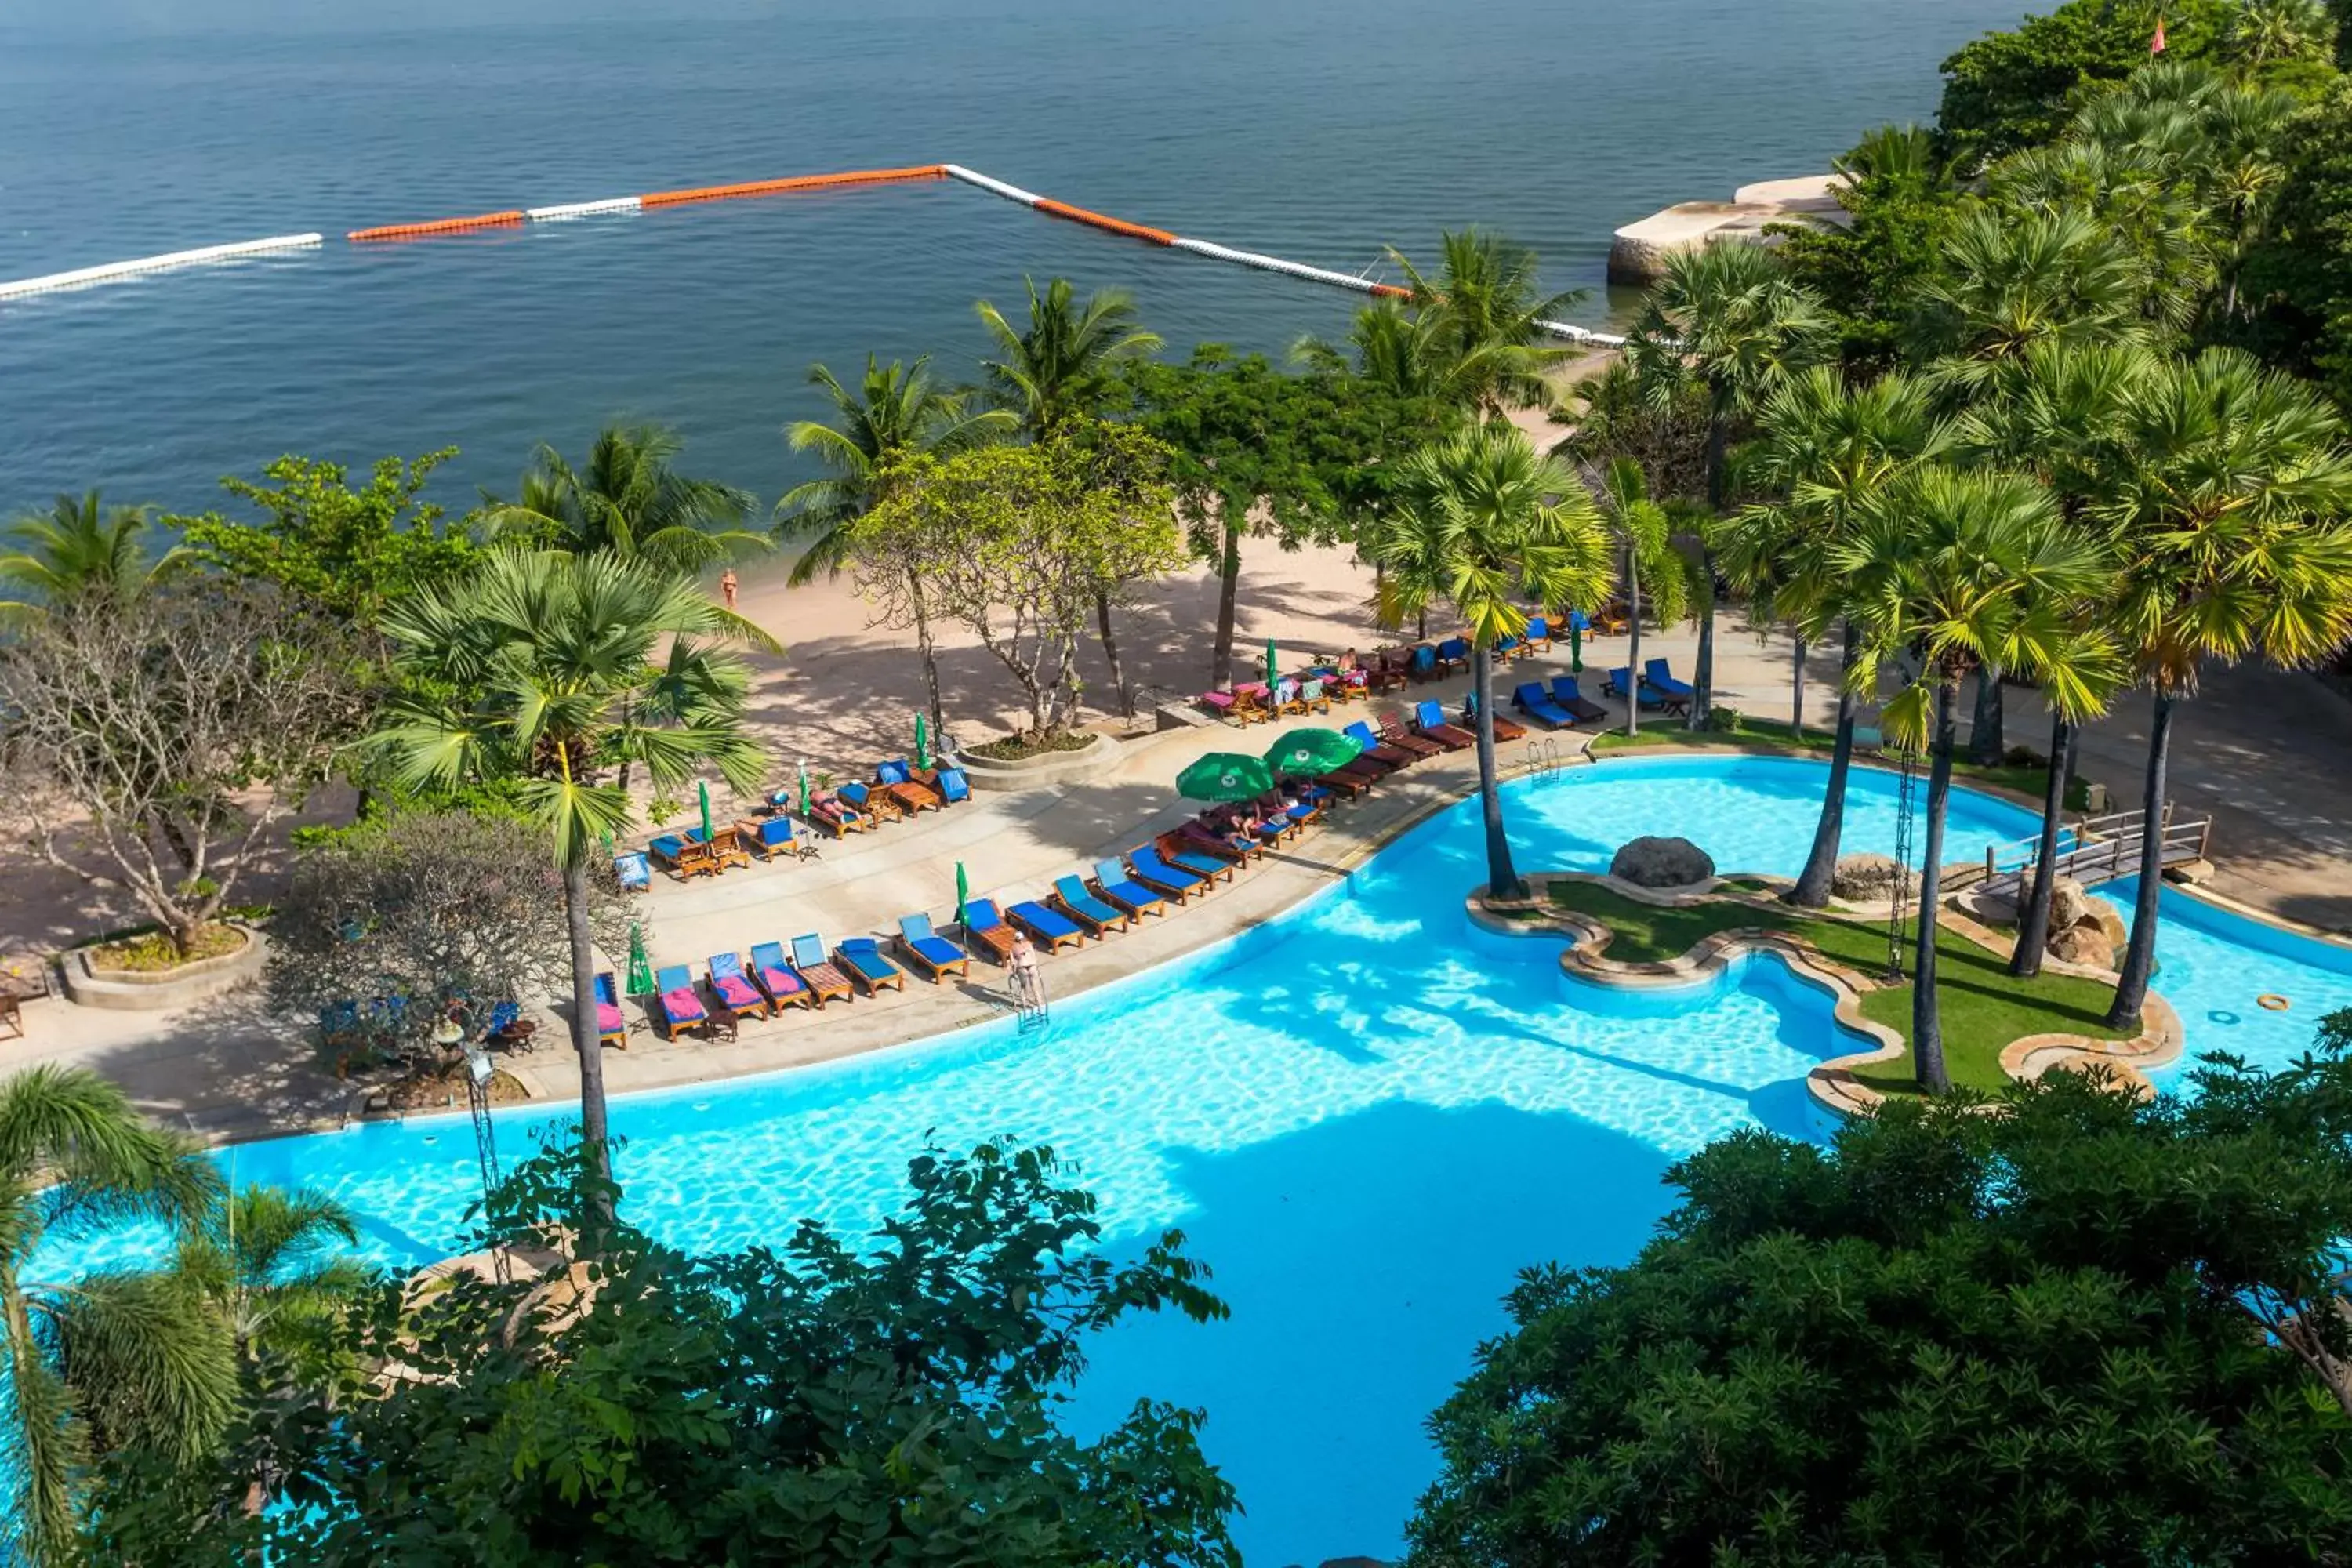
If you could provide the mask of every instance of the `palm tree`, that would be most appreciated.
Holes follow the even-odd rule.
[[[1840,628],[1843,674],[1829,776],[1808,859],[1785,900],[1801,907],[1826,908],[1842,845],[1843,816],[1861,694],[1852,681],[1860,642],[1837,551],[1859,518],[1912,466],[1937,458],[1951,441],[1951,429],[1936,416],[1931,388],[1898,372],[1863,387],[1851,387],[1832,367],[1817,366],[1785,380],[1768,395],[1759,416],[1759,435],[1743,459],[1752,481],[1783,500],[1744,509],[1718,531],[1718,543],[1731,581],[1791,621],[1801,677],[1804,647]]]
[[[1508,238],[1473,228],[1442,234],[1440,268],[1433,279],[1393,247],[1387,252],[1406,277],[1412,315],[1425,358],[1447,397],[1490,418],[1511,407],[1543,406],[1553,397],[1542,372],[1580,351],[1556,343],[1546,323],[1583,301],[1590,291],[1578,289],[1546,295],[1540,291],[1535,251]]]
[[[312,1191],[247,1185],[219,1195],[183,1227],[173,1265],[180,1276],[196,1286],[222,1317],[239,1361],[249,1361],[264,1351],[294,1355],[315,1354],[324,1343],[324,1331],[374,1279],[372,1269],[337,1247],[353,1247],[359,1239],[356,1221],[341,1204]]]
[[[1718,518],[1727,506],[1728,446],[1733,430],[1783,379],[1821,356],[1828,321],[1815,296],[1790,278],[1771,252],[1742,243],[1723,243],[1674,255],[1663,278],[1651,288],[1629,340],[1629,354],[1654,405],[1670,407],[1681,388],[1694,379],[1706,387],[1708,405],[1706,503]],[[1711,710],[1715,604],[1713,553],[1706,531],[1700,531],[1699,637],[1689,722],[1694,729],[1706,727]]]
[[[103,507],[100,490],[93,489],[79,497],[59,494],[47,513],[25,516],[8,528],[4,537],[12,547],[0,555],[0,587],[34,596],[34,602],[13,602],[5,609],[16,618],[41,614],[39,605],[67,602],[88,594],[103,593],[125,601],[140,596],[149,584],[181,568],[189,558],[185,547],[175,547],[151,562],[143,542],[151,510],[143,506]]]
[[[1449,603],[1468,628],[1472,641],[1481,793],[1486,831],[1490,897],[1522,898],[1526,890],[1513,866],[1502,814],[1494,758],[1491,666],[1495,643],[1522,631],[1528,616],[1519,605],[1532,600],[1556,615],[1570,605],[1599,602],[1612,582],[1612,542],[1590,495],[1567,468],[1537,454],[1525,435],[1504,424],[1472,426],[1421,449],[1404,461],[1393,511],[1374,529],[1370,552],[1384,568],[1373,606],[1382,626],[1399,628],[1437,602]]]
[[[2130,397],[2121,419],[2128,459],[2099,515],[2118,535],[2122,582],[2112,620],[2153,700],[2137,900],[2110,1025],[2124,1029],[2138,1024],[2154,963],[2170,733],[2177,706],[2194,694],[2200,662],[2260,657],[2289,668],[2317,661],[2352,637],[2352,531],[2343,521],[2352,503],[2352,460],[2339,416],[2318,393],[2234,350],[2215,350],[2160,367]]]
[[[2225,28],[2222,46],[2226,57],[2253,68],[2281,61],[2305,59],[2326,60],[2333,55],[2338,23],[2322,0],[2240,0]]]
[[[2041,342],[2085,347],[2138,340],[2146,332],[2140,312],[2140,264],[2111,230],[2078,208],[2037,211],[1982,202],[1969,206],[1945,243],[1945,267],[1926,284],[1915,331],[1920,354],[1936,360],[1934,374],[1941,384],[1969,396],[1978,395],[2009,365]]]
[[[607,426],[594,437],[584,469],[575,469],[551,446],[541,445],[513,503],[492,500],[485,519],[494,539],[583,555],[599,552],[636,559],[668,571],[689,574],[745,551],[770,549],[768,538],[743,527],[757,505],[751,495],[731,486],[679,474],[672,465],[684,446],[676,433],[656,426]]]
[[[564,878],[572,963],[573,1034],[581,1068],[583,1141],[595,1171],[609,1176],[605,1108],[594,993],[595,960],[588,909],[590,863],[600,842],[634,826],[634,805],[625,786],[601,779],[604,769],[642,763],[658,791],[680,787],[708,764],[746,795],[760,787],[766,756],[745,725],[746,673],[739,657],[714,645],[748,642],[774,651],[773,640],[715,605],[688,581],[625,556],[501,550],[468,579],[425,589],[391,607],[383,626],[415,690],[449,692],[446,702],[395,704],[376,736],[404,782],[444,790],[479,777],[520,776],[522,807],[548,829]]]
[[[808,380],[824,389],[837,410],[835,424],[800,420],[786,428],[793,449],[814,453],[829,473],[794,488],[776,504],[776,522],[782,533],[814,536],[790,575],[792,586],[804,585],[821,573],[836,575],[845,563],[849,527],[881,498],[893,466],[909,457],[943,457],[1011,434],[1019,417],[1007,409],[971,410],[968,395],[945,390],[929,379],[927,357],[908,367],[894,360],[886,368],[870,353],[858,389],[852,393],[822,363],[812,366]],[[908,585],[935,733],[944,729],[944,714],[932,631],[919,574],[910,573]]]
[[[1477,403],[1476,378],[1483,374],[1483,360],[1461,361],[1450,357],[1442,347],[1439,334],[1445,322],[1438,310],[1414,309],[1393,298],[1381,298],[1358,311],[1345,344],[1335,344],[1310,335],[1297,341],[1292,356],[1311,370],[1328,374],[1354,376],[1402,402],[1426,400],[1459,409]]]
[[[1962,678],[1989,663],[2041,679],[2063,693],[2100,658],[2099,634],[2084,631],[2074,617],[2076,605],[2105,581],[2109,564],[2096,540],[2067,523],[2049,490],[2027,476],[1926,464],[1914,468],[1871,501],[1832,552],[1834,564],[1851,579],[1851,612],[1863,635],[1848,684],[1873,691],[1885,665],[1914,650],[1925,658],[1924,673],[1886,706],[1884,721],[1895,738],[1930,752],[1931,763],[1915,947],[1911,1041],[1917,1083],[1927,1092],[1944,1092],[1951,1086],[1940,1029],[1937,964],[1942,857],[1953,759],[1956,695]]]
[[[1139,327],[1132,299],[1121,289],[1098,290],[1078,304],[1069,279],[1056,278],[1041,296],[1033,279],[1027,281],[1029,320],[1019,331],[988,300],[978,301],[975,308],[1003,357],[982,363],[999,401],[1017,414],[1021,427],[1034,439],[1049,439],[1072,420],[1099,416],[1111,399],[1115,369],[1122,362],[1155,354],[1163,344],[1160,337]],[[1134,717],[1134,702],[1120,664],[1108,592],[1096,597],[1098,635],[1123,716]]]
[[[210,1448],[232,1414],[237,1379],[228,1338],[200,1298],[172,1275],[109,1270],[67,1284],[25,1279],[24,1271],[45,1246],[140,1220],[178,1222],[201,1210],[218,1185],[215,1168],[177,1139],[144,1122],[118,1087],[89,1070],[37,1064],[0,1082],[0,1325],[6,1334],[9,1393],[0,1476],[13,1494],[0,1518],[0,1539],[10,1560],[38,1565],[79,1563],[79,1489],[94,1450],[130,1443],[151,1444],[177,1459],[192,1460]]]
[[[1645,605],[1643,582],[1649,582],[1646,609],[1663,627],[1680,620],[1686,612],[1688,584],[1685,559],[1673,544],[1673,521],[1665,508],[1651,499],[1641,464],[1628,456],[1613,458],[1601,475],[1599,500],[1622,573],[1627,596],[1630,669],[1638,672],[1642,667],[1640,643]],[[1639,704],[1628,700],[1627,734],[1638,734]]]

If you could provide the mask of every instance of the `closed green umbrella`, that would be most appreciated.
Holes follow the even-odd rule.
[[[1278,679],[1278,661],[1276,643],[1270,637],[1265,646],[1265,661],[1266,684],[1271,688]]]
[[[914,740],[917,767],[927,770],[931,766],[926,717],[919,711],[914,720]]]
[[[959,860],[956,865],[956,921],[961,926],[966,924],[969,896],[969,884],[964,864]]]
[[[1570,634],[1572,672],[1580,674],[1585,669],[1581,655],[1581,636],[1584,619],[1580,612],[1571,611],[1570,615]]]
[[[811,787],[809,776],[803,763],[798,769],[799,800],[799,809],[803,817],[808,816],[811,805]]]
[[[1183,797],[1212,803],[1228,803],[1252,800],[1274,788],[1274,779],[1266,764],[1258,759],[1237,753],[1210,753],[1181,772],[1175,785]]]
[[[1276,775],[1319,775],[1355,759],[1363,750],[1361,742],[1349,736],[1326,729],[1311,728],[1288,733],[1268,749],[1264,761]]]
[[[698,785],[703,842],[712,842],[713,829],[709,795],[707,781],[698,781]]]
[[[640,927],[633,921],[629,929],[629,947],[627,965],[627,993],[632,995],[646,995],[655,991],[651,966]]]

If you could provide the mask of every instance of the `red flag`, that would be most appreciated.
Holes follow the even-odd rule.
[[[2160,16],[2157,23],[2150,47],[2151,56],[2159,55],[2166,51],[2167,44],[2164,19]]]

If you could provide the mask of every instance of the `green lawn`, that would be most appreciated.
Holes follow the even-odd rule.
[[[1825,760],[1833,748],[1833,731],[1809,727],[1801,737],[1787,722],[1743,717],[1738,731],[1691,731],[1681,721],[1644,716],[1643,728],[1634,736],[1612,730],[1595,736],[1590,749],[1594,755],[1664,747],[1687,747],[1739,750],[1763,747],[1795,748],[1819,752]],[[2004,788],[2038,799],[2046,786],[2047,768],[2035,766],[1979,766],[1955,760],[1955,778]]]
[[[2051,973],[2024,982],[2008,975],[2003,960],[1948,929],[1939,932],[1938,991],[1948,1069],[1956,1082],[1991,1092],[2006,1082],[1998,1059],[2006,1045],[2027,1035],[2062,1031],[2102,1038],[2122,1037],[2103,1021],[2112,988],[2098,983]],[[1708,935],[1735,927],[1760,928],[1784,932],[1811,944],[1833,962],[1862,973],[1875,974],[1884,969],[1887,953],[1885,926],[1725,902],[1667,910],[1640,903],[1595,884],[1571,882],[1550,886],[1554,903],[1609,924],[1614,933],[1607,956],[1627,962],[1656,962],[1678,957]],[[1907,982],[1865,994],[1861,1000],[1863,1015],[1908,1040],[1913,986]],[[1883,1092],[1908,1092],[1914,1084],[1908,1054],[1860,1070],[1856,1077]]]

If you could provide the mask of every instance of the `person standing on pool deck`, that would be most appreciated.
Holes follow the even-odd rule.
[[[1016,928],[1009,954],[1008,966],[1011,972],[1012,987],[1017,1004],[1024,1007],[1035,1007],[1043,1005],[1042,983],[1038,969],[1038,955],[1026,931]]]
[[[730,564],[724,568],[719,581],[719,584],[726,609],[731,613],[737,610],[739,581]]]

